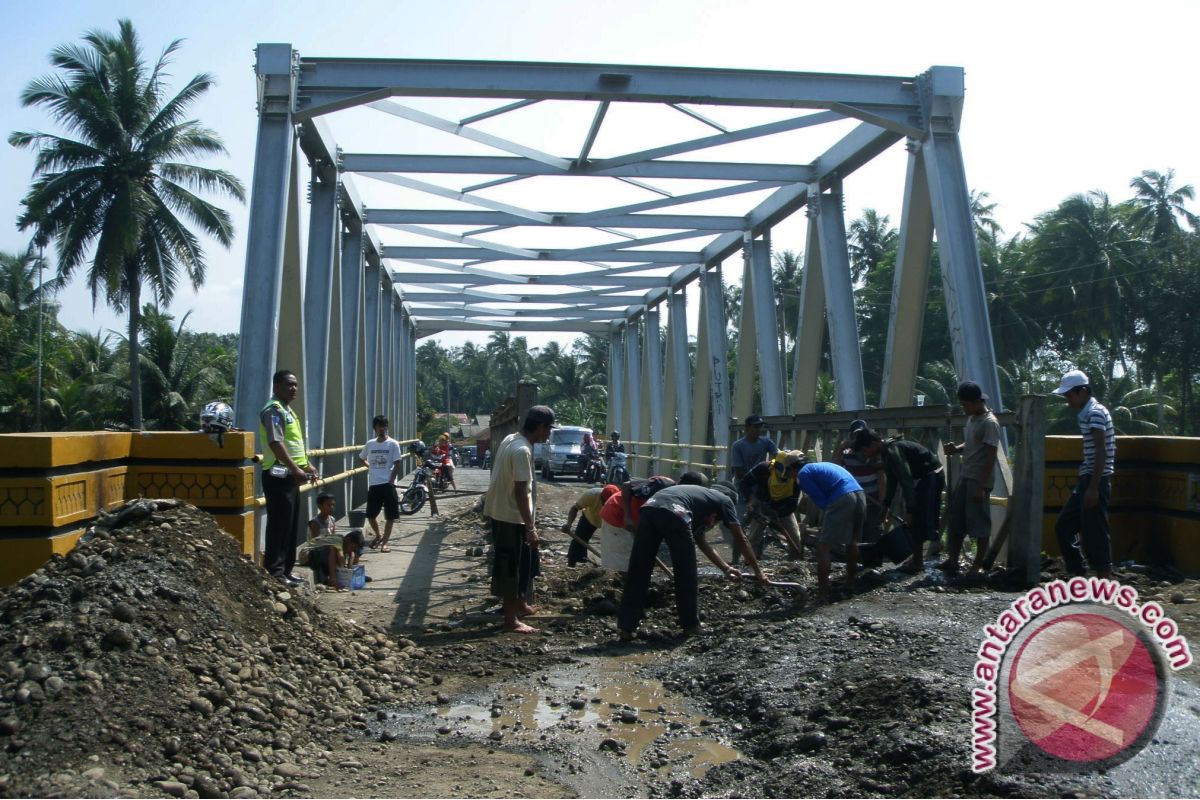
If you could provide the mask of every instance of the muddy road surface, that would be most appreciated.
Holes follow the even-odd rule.
[[[464,467],[455,474],[463,496],[441,498],[437,518],[424,509],[397,524],[388,554],[369,550],[364,560],[372,582],[356,593],[284,592],[235,555],[200,513],[185,508],[145,509],[0,595],[0,791],[3,796],[361,797],[752,796],[1197,796],[1200,789],[1194,754],[1200,750],[1200,699],[1194,666],[1172,676],[1167,713],[1155,739],[1134,759],[1101,775],[976,775],[970,771],[970,675],[983,630],[1017,594],[994,587],[945,582],[934,568],[915,576],[884,570],[869,576],[854,597],[818,607],[807,591],[731,583],[704,569],[700,603],[708,635],[684,639],[676,628],[671,582],[657,574],[638,640],[618,643],[615,620],[621,580],[595,566],[566,567],[567,536],[556,529],[583,486],[571,480],[539,484],[539,524],[545,536],[535,635],[500,634],[498,605],[488,592],[486,528],[471,508],[489,473]],[[1146,598],[1158,597],[1184,634],[1200,642],[1200,589],[1194,581],[1164,581],[1134,571],[1123,576]],[[813,562],[786,562],[781,548],[768,549],[768,566],[777,578],[812,585]]]

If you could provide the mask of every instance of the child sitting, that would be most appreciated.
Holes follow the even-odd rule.
[[[334,512],[335,496],[327,492],[323,492],[318,495],[316,502],[318,513],[308,524],[309,539],[301,546],[297,556],[297,563],[311,567],[317,584],[323,584],[333,591],[345,591],[337,586],[337,568],[342,566],[346,545],[345,537],[337,533]],[[360,529],[358,538],[361,545],[361,530]],[[357,562],[357,551],[353,555]]]

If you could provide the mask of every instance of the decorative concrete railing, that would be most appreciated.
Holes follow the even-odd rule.
[[[180,498],[213,514],[221,527],[235,538],[247,556],[255,554],[255,494],[254,433],[225,433],[221,446],[212,435],[188,432],[103,432],[0,434],[0,584],[9,584],[32,572],[54,554],[67,554],[101,510],[109,510],[133,498]]]

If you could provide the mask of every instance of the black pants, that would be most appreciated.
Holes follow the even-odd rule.
[[[263,566],[273,576],[281,578],[292,573],[296,557],[297,535],[301,514],[299,487],[290,475],[283,478],[276,478],[264,473],[262,483],[265,498],[267,514],[266,535]]]
[[[928,474],[916,481],[914,486],[915,508],[906,510],[910,517],[908,521],[914,553],[919,560],[923,557],[924,542],[937,540],[939,536],[938,528],[945,483],[944,470]]]
[[[583,544],[573,539],[570,544],[567,555],[568,565],[573,566],[577,563],[586,563],[588,559],[588,550]],[[597,529],[586,517],[581,515],[578,521],[575,531],[576,537],[583,542],[589,542]]]
[[[686,629],[699,625],[698,598],[698,582],[696,549],[690,528],[671,511],[654,507],[643,507],[633,545],[618,617],[618,626],[623,631],[634,632],[642,619],[659,545],[665,541],[670,551],[673,563],[676,606],[680,625]]]
[[[1108,516],[1108,506],[1111,490],[1111,477],[1102,477],[1099,486],[1099,502],[1092,508],[1084,508],[1085,496],[1092,479],[1090,475],[1081,475],[1077,486],[1060,512],[1055,525],[1055,531],[1067,572],[1073,575],[1085,574],[1084,556],[1089,567],[1098,572],[1108,572],[1112,566],[1111,543]]]

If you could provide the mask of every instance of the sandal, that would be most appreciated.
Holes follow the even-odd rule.
[[[380,553],[391,553],[390,546],[385,544],[386,545],[382,545],[380,549]]]
[[[371,549],[376,549],[379,545],[380,537],[376,537],[369,542],[367,546]]]

